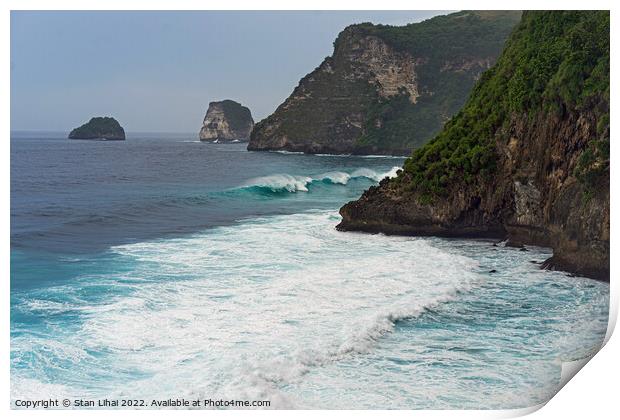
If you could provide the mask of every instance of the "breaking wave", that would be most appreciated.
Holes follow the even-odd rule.
[[[49,330],[19,329],[11,340],[11,398],[31,398],[44,393],[65,398],[169,398],[171,393],[188,398],[269,399],[273,408],[428,407],[508,408],[539,401],[554,389],[560,359],[588,353],[604,334],[606,285],[574,277],[564,288],[565,274],[540,271],[528,260],[548,255],[539,249],[525,253],[480,242],[466,242],[337,232],[333,227],[340,219],[335,211],[318,211],[251,219],[187,236],[114,246],[103,260],[90,260],[90,269],[69,285],[46,288],[43,294],[15,294],[14,316],[47,317]],[[539,324],[539,310],[558,320],[558,325]],[[114,292],[94,301],[92,291],[113,288]],[[347,182],[346,178],[325,174],[311,179]],[[55,324],[68,319],[72,328],[57,330]],[[491,392],[498,397],[492,401],[477,397]],[[452,400],[434,399],[434,395],[448,395]],[[536,353],[535,362],[527,357]]]
[[[379,172],[366,168],[360,168],[350,173],[341,171],[336,171],[328,172],[315,176],[305,176],[285,174],[275,174],[267,176],[250,179],[243,185],[235,189],[252,190],[275,193],[285,193],[308,192],[310,187],[315,184],[347,185],[350,180],[355,179],[367,179],[373,182],[378,182],[384,178],[393,178],[401,168],[395,165],[390,171],[384,172]]]
[[[470,258],[455,256],[438,249],[427,241],[407,238],[371,237],[339,233],[332,228],[339,218],[334,211],[254,219],[231,227],[221,227],[184,238],[137,243],[112,248],[114,258],[125,262],[132,269],[122,274],[105,273],[83,278],[81,284],[57,290],[66,300],[59,304],[60,296],[26,299],[17,306],[21,312],[33,315],[79,316],[82,321],[79,330],[65,336],[17,337],[12,340],[13,363],[41,372],[39,377],[68,374],[59,382],[70,384],[77,380],[98,382],[88,397],[129,393],[131,380],[140,380],[140,394],[149,396],[166,395],[161,379],[187,394],[243,398],[269,397],[279,407],[301,406],[282,394],[280,387],[299,380],[311,371],[369,351],[401,320],[418,316],[428,308],[454,298],[456,293],[480,279],[473,270],[478,264]],[[98,285],[108,277],[127,292],[120,291],[107,302],[96,303],[77,300],[74,295],[82,295],[80,288]],[[12,377],[17,393],[23,392],[31,378],[19,375]],[[447,275],[442,281],[431,281],[440,270]],[[197,372],[204,374],[199,387],[195,386]],[[403,263],[409,253],[422,257]],[[101,374],[101,366],[108,366],[108,374]],[[136,377],[128,377],[126,372],[135,372]]]

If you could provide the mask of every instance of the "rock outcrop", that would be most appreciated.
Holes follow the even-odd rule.
[[[220,142],[233,141],[248,141],[254,125],[250,110],[241,104],[231,100],[226,100],[218,102],[210,102],[199,136],[201,141],[216,141]]]
[[[125,134],[124,130],[118,122],[118,121],[110,117],[92,117],[89,122],[71,131],[68,137],[70,139],[80,139],[103,140],[125,140]]]
[[[521,16],[519,11],[502,12],[460,12],[401,27],[374,25],[367,23],[348,26],[336,39],[332,56],[326,58],[314,71],[302,78],[290,97],[269,117],[256,124],[248,146],[248,150],[282,150],[315,153],[389,154],[404,155],[429,140],[464,103],[474,83],[496,60],[508,35]]]
[[[507,239],[513,244],[534,244],[553,248],[553,256],[542,267],[568,271],[609,281],[610,192],[609,187],[609,11],[556,12],[525,12],[521,23],[515,30],[497,64],[483,75],[463,110],[449,122],[441,133],[407,160],[397,178],[381,181],[379,186],[370,188],[359,200],[348,203],[340,211],[343,218],[337,229],[412,235],[430,235],[454,237],[483,237]]]

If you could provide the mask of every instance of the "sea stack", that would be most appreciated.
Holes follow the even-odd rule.
[[[521,11],[463,11],[404,26],[375,25],[370,23],[353,24],[344,29],[335,40],[333,54],[325,59],[317,68],[302,78],[290,96],[268,117],[257,123],[248,145],[248,150],[264,151],[271,150],[312,153],[372,155],[377,154],[404,156],[427,142],[439,132],[446,121],[461,109],[482,73],[495,63],[511,30],[519,22]]]
[[[249,140],[251,132],[254,126],[254,122],[250,110],[239,103],[232,100],[222,100],[224,101],[210,102],[199,136],[201,141],[220,142],[245,142]]]
[[[68,137],[70,139],[108,140],[125,140],[125,133],[123,128],[116,119],[109,117],[92,117],[89,122],[71,131]]]

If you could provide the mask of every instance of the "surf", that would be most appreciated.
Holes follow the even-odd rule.
[[[250,179],[240,186],[228,191],[236,191],[243,190],[250,191],[278,193],[288,193],[309,192],[312,186],[320,183],[330,185],[341,185],[345,186],[353,179],[366,179],[372,182],[378,182],[384,178],[392,178],[396,176],[400,167],[395,166],[387,172],[380,172],[366,168],[360,168],[351,172],[337,171],[332,171],[313,176],[308,176],[284,174],[276,174]]]
[[[386,404],[365,393],[347,391],[348,399],[332,401],[328,393],[349,388],[348,378],[355,377],[356,387],[375,387],[378,374],[396,386],[382,391],[396,407],[421,407],[430,400],[393,393],[412,380],[425,389],[451,384],[444,362],[464,369],[476,360],[458,348],[487,350],[486,342],[509,336],[513,324],[494,321],[493,299],[505,298],[507,302],[523,302],[524,296],[535,297],[549,310],[557,307],[558,332],[570,327],[576,336],[569,343],[560,335],[541,347],[531,343],[534,352],[585,350],[584,343],[595,346],[594,321],[604,323],[605,284],[570,278],[572,287],[561,291],[551,285],[562,282],[566,275],[539,271],[528,259],[545,258],[545,250],[534,249],[526,253],[485,243],[335,232],[339,217],[336,211],[328,210],[247,219],[182,237],[154,240],[112,247],[104,259],[89,261],[92,272],[85,272],[71,284],[14,297],[16,312],[48,316],[56,322],[78,321],[63,331],[23,329],[11,338],[13,390],[23,394],[32,381],[63,385],[67,396],[80,389],[79,397],[100,398],[139,394],[140,399],[165,397],[169,386],[181,396],[261,399],[267,397],[275,408],[309,408],[314,406],[343,407]],[[551,354],[539,372],[511,370],[509,376],[540,387],[556,356]],[[457,329],[472,323],[459,320],[470,311],[494,327],[464,333]],[[510,309],[524,321],[536,323],[527,310]],[[110,289],[112,293],[93,299],[87,291]],[[478,375],[498,375],[493,364],[478,371]],[[399,368],[433,362],[417,373]],[[501,366],[509,370],[514,363],[507,351]],[[509,404],[521,404],[534,396],[524,393]],[[592,304],[570,305],[569,301],[586,299]],[[449,392],[457,398],[465,398],[456,387]],[[440,345],[456,339],[460,347]],[[512,289],[502,284],[516,281],[520,284]],[[121,264],[127,268],[119,272],[110,268]],[[510,346],[522,348],[519,339]],[[488,274],[491,267],[500,274]]]

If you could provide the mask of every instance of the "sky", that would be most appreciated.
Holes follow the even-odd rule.
[[[67,131],[82,124],[94,116],[114,116],[128,132],[198,132],[210,101],[233,99],[249,107],[256,122],[267,116],[290,94],[301,78],[319,65],[324,58],[332,53],[334,40],[340,31],[349,24],[365,22],[399,25],[421,21],[446,11],[323,11],[270,12],[190,11],[186,12],[154,11],[11,11],[11,129]]]

